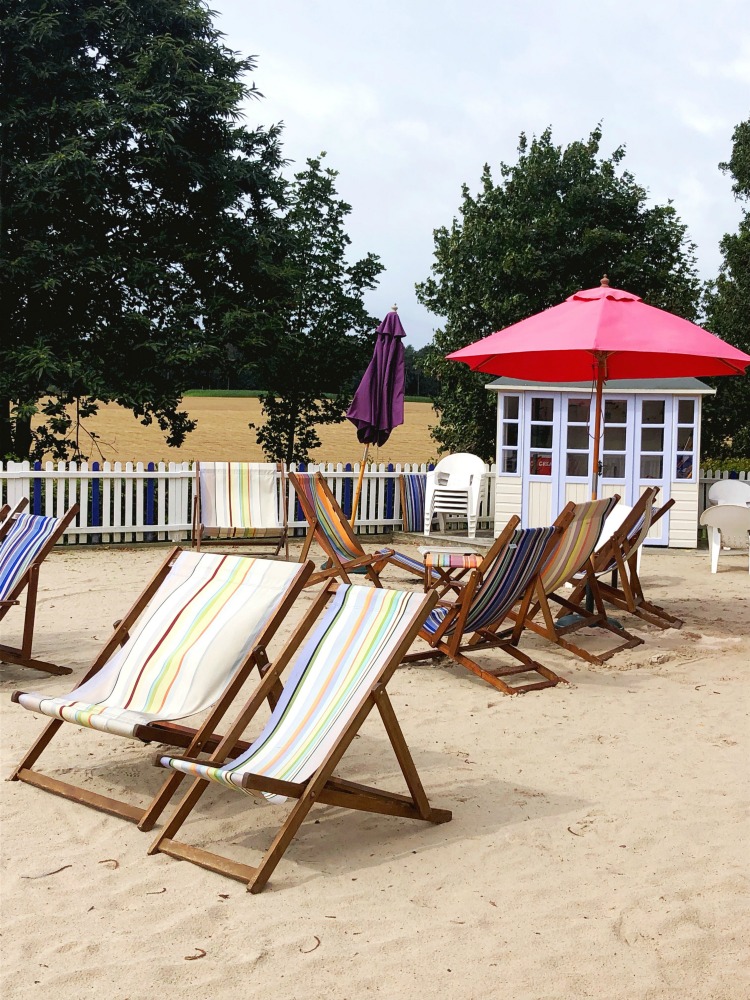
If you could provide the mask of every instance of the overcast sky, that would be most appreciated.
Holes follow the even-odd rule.
[[[327,164],[339,171],[338,192],[353,206],[348,226],[354,254],[377,253],[385,265],[378,290],[367,297],[368,308],[380,317],[396,302],[411,345],[424,346],[441,322],[418,304],[413,286],[431,273],[434,228],[449,224],[458,211],[463,181],[476,191],[483,163],[515,162],[518,133],[538,134],[551,124],[557,145],[585,138],[600,120],[603,124],[602,155],[626,145],[624,165],[659,204],[671,198],[696,245],[701,277],[714,277],[720,264],[719,241],[725,232],[736,230],[741,212],[717,163],[730,158],[733,127],[750,116],[750,9],[746,0],[632,0],[628,2],[572,0],[464,0],[262,0],[209,0],[229,47],[259,59],[254,81],[265,98],[247,106],[247,125],[284,122],[284,154],[300,169],[306,158],[327,150]]]

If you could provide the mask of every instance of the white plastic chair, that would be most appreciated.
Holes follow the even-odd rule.
[[[485,465],[480,457],[467,453],[457,453],[441,460],[433,471],[427,473],[425,504],[424,535],[430,535],[433,516],[437,514],[441,532],[446,532],[446,517],[467,519],[468,525],[468,538],[476,538],[476,527],[481,497],[481,483]]]
[[[708,498],[709,504],[721,504],[750,505],[750,483],[737,480],[726,479],[715,482],[709,490]]]
[[[699,523],[708,527],[711,573],[717,573],[719,555],[723,547],[728,548],[747,549],[750,543],[750,507],[740,504],[721,503],[704,510]]]

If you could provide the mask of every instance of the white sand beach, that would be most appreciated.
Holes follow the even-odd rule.
[[[528,635],[523,644],[571,683],[517,697],[504,697],[468,672],[444,661],[401,667],[388,689],[431,802],[453,810],[453,821],[441,826],[316,806],[261,895],[249,895],[243,885],[166,855],[146,856],[154,833],[18,782],[2,782],[2,995],[6,1000],[104,998],[307,998],[401,997],[460,1000],[499,996],[515,1000],[745,1000],[750,994],[749,736],[750,692],[750,589],[746,554],[724,553],[713,577],[706,551],[648,550],[641,574],[647,594],[684,619],[683,629],[661,631],[622,615],[646,643],[595,667]],[[74,686],[106,637],[166,554],[163,547],[71,548],[54,550],[41,571],[35,653],[74,667],[71,678],[48,677],[13,665],[0,665],[3,773],[6,777],[42,729],[43,720],[9,701],[16,688],[60,694]],[[37,766],[101,791],[145,803],[164,777],[151,763],[155,748],[65,725]],[[289,806],[272,806],[211,787],[181,831],[181,839],[251,863],[272,839]],[[402,791],[402,779],[378,718],[372,716],[342,762],[340,774]],[[3,641],[19,641],[22,615],[17,609],[1,623]],[[413,588],[419,582],[390,569],[386,581]],[[309,593],[293,612],[296,619],[311,598]]]

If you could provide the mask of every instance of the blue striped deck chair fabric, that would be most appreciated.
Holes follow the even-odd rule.
[[[73,520],[78,511],[77,503],[60,518],[42,516],[15,511],[9,515],[0,528],[0,621],[15,606],[19,605],[24,591],[26,604],[21,647],[0,644],[0,660],[34,668],[51,674],[66,674],[71,672],[70,668],[33,657],[32,649],[39,571],[45,558]]]
[[[262,669],[265,646],[297,597],[313,567],[247,556],[174,550],[120,624],[84,680],[66,695],[16,691],[11,699],[26,709],[54,720],[48,725],[49,740],[63,722],[127,739],[191,746],[197,753],[256,664]],[[38,742],[15,771],[16,778],[131,820],[143,821],[145,810],[97,794],[32,770],[41,752]],[[199,731],[176,723],[210,711]],[[159,809],[152,807],[149,821],[153,821],[168,797],[162,794]],[[272,702],[282,693],[280,685]]]
[[[308,638],[293,639],[264,680],[265,684],[291,660],[291,671],[281,698],[262,732],[243,754],[227,760],[220,749],[209,759],[204,761],[159,754],[155,763],[196,779],[150,851],[186,859],[245,882],[253,893],[262,889],[313,803],[330,804],[439,823],[451,819],[451,813],[430,807],[386,692],[386,686],[433,604],[436,596],[357,586],[337,585],[330,581],[308,616]],[[178,842],[173,836],[210,782],[250,796],[259,794],[276,803],[291,798],[299,800],[257,869]],[[377,706],[411,794],[399,795],[334,777],[333,770],[372,709]],[[237,726],[246,725],[256,709],[251,701],[242,712]],[[255,702],[263,696],[259,689]]]
[[[518,601],[528,607],[541,568],[559,531],[555,526],[525,529],[515,527],[515,518],[493,548],[496,553],[481,571],[473,570],[465,589],[453,603],[439,605],[430,613],[420,634],[432,647],[429,651],[410,653],[406,660],[419,660],[445,654],[505,694],[511,694],[553,686],[564,679],[526,654],[518,645],[521,628],[511,637],[497,632]],[[478,651],[499,648],[517,662],[482,665],[474,657]],[[507,678],[523,674],[532,675],[521,684],[511,684]]]
[[[400,480],[401,510],[403,531],[422,534],[424,529],[425,490],[426,486],[426,473],[401,473]]]
[[[272,547],[272,555],[278,555],[281,547],[287,545],[286,479],[282,463],[234,462],[195,462],[194,507],[192,543],[199,551],[203,540],[236,544],[262,544]]]

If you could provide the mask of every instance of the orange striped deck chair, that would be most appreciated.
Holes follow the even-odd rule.
[[[192,755],[215,748],[220,738],[214,730],[256,666],[263,676],[268,662],[266,648],[304,585],[314,566],[241,556],[173,550],[114,631],[82,682],[65,695],[16,691],[11,700],[51,720],[10,777],[136,823],[142,830],[150,829],[181,780],[176,772],[168,779],[147,808],[114,799],[34,770],[34,765],[64,722],[144,743],[155,742],[186,748]],[[209,713],[199,727],[181,723],[205,712]],[[279,684],[268,692],[274,705],[282,690]]]
[[[192,545],[200,551],[201,542],[262,545],[269,546],[271,555],[277,556],[283,546],[288,560],[288,537],[285,470],[282,463],[226,462],[196,462],[194,466]]]
[[[617,652],[641,644],[643,640],[629,633],[607,617],[598,582],[593,570],[592,558],[606,518],[619,499],[619,495],[599,500],[567,505],[557,520],[567,519],[568,523],[540,573],[536,584],[534,600],[528,610],[514,609],[509,616],[530,630],[591,663],[601,664]],[[603,651],[594,652],[569,640],[568,636],[582,629],[593,627],[617,636],[618,643]],[[584,603],[573,603],[561,591],[566,583],[575,584],[579,573],[585,578],[591,609]],[[564,616],[556,620],[550,606],[551,602],[563,609]]]
[[[219,747],[208,760],[158,753],[154,764],[194,779],[148,853],[162,852],[243,882],[253,894],[262,890],[314,804],[334,806],[439,824],[451,820],[451,812],[430,805],[387,692],[387,685],[436,600],[436,595],[342,584],[329,580]],[[264,797],[273,802],[297,800],[257,867],[175,840],[175,836],[208,785],[217,785],[245,799]],[[409,794],[388,791],[339,777],[333,773],[372,710],[379,712]],[[282,694],[262,732],[242,754],[231,757],[232,748],[288,665],[291,669]],[[334,817],[326,825],[338,825]]]

